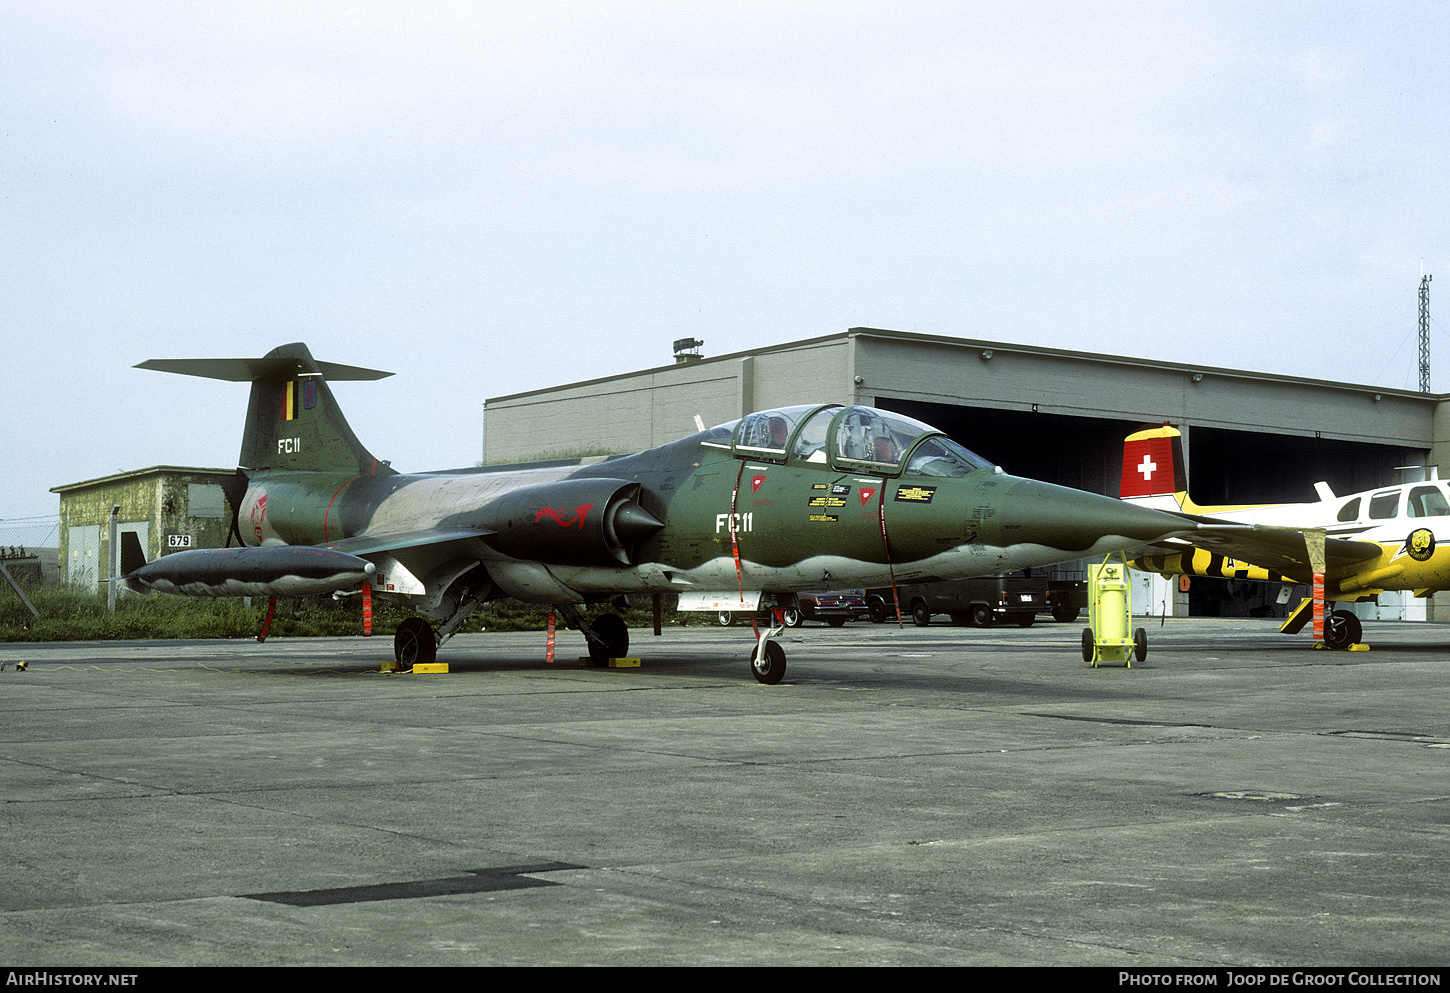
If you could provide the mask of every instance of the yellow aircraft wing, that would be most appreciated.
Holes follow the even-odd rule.
[[[1185,572],[1233,577],[1264,579],[1281,578],[1304,584],[1312,582],[1313,569],[1304,530],[1284,527],[1227,523],[1184,514],[1200,526],[1190,538],[1165,540],[1140,554],[1135,564],[1140,568],[1167,573]],[[1376,542],[1352,539],[1325,538],[1325,575],[1331,579],[1356,573],[1364,563],[1384,555],[1384,547]],[[1194,561],[1198,568],[1184,570],[1176,566],[1180,554],[1185,562]],[[1253,567],[1271,575],[1247,575]]]

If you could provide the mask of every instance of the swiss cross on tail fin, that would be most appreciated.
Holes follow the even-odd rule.
[[[1186,490],[1181,434],[1177,429],[1165,424],[1160,427],[1141,430],[1130,435],[1125,439],[1120,492],[1120,498],[1133,499],[1178,493]]]

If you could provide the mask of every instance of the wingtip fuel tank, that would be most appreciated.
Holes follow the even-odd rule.
[[[133,590],[208,597],[249,596],[303,596],[324,594],[355,587],[374,576],[376,565],[350,553],[309,546],[264,546],[184,551],[166,555],[126,573],[121,579]]]

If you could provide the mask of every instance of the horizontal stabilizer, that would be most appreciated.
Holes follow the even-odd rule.
[[[137,364],[135,368],[235,382],[248,382],[272,375],[287,375],[310,372],[295,356],[271,356],[262,358],[168,359],[153,359]],[[310,364],[327,379],[334,381],[374,381],[394,375],[390,372],[314,360]]]
[[[250,382],[252,386],[238,466],[249,474],[265,470],[282,470],[377,475],[394,474],[387,462],[376,459],[357,439],[337,404],[328,382],[345,380],[370,381],[393,375],[388,372],[315,360],[303,342],[279,346],[260,358],[150,359],[135,368],[235,382]]]

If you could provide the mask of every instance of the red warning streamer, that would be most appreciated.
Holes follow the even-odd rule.
[[[744,461],[741,461],[737,474],[737,479],[733,488],[729,513],[727,517],[732,548],[732,552],[737,578],[737,583],[739,599],[743,602],[743,578],[738,543],[736,508],[737,504],[740,481],[743,476]]]
[[[884,550],[892,587],[893,601],[899,628],[904,627],[900,610],[899,595],[894,574],[894,568],[890,554],[884,510],[884,497],[887,486],[887,480],[883,477],[881,486],[878,496],[878,514]]]
[[[265,615],[261,630],[257,637],[258,643],[264,642],[269,632],[275,613],[277,599],[276,595],[269,598],[267,611]]]
[[[1313,576],[1313,639],[1322,643],[1324,636],[1325,598],[1325,574],[1316,572]]]

